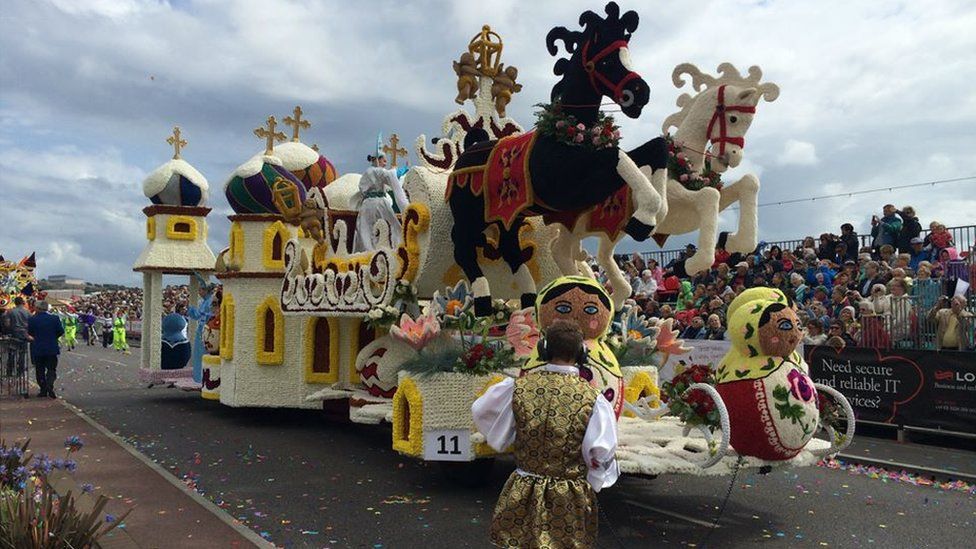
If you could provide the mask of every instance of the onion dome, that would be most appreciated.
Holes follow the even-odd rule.
[[[282,165],[282,160],[276,155],[258,154],[237,168],[224,187],[226,197],[232,209],[239,214],[281,214],[274,201],[276,183],[282,179],[293,184],[297,193],[298,202],[303,203],[306,197],[306,186]]]
[[[168,161],[149,174],[143,183],[144,194],[151,200],[153,204],[179,206],[201,206],[206,204],[208,197],[208,182],[204,176],[183,159],[173,159]]]
[[[275,156],[281,159],[282,165],[304,184],[307,190],[317,187],[322,188],[331,183],[337,178],[337,172],[333,164],[324,156],[315,150],[301,142],[292,141],[275,146]]]
[[[159,167],[147,176],[143,183],[144,194],[155,204],[173,206],[202,206],[207,202],[209,190],[208,182],[202,174],[181,158],[181,149],[186,146],[187,142],[182,136],[179,126],[173,128],[173,134],[166,139],[167,143],[173,146],[174,150],[173,158]]]

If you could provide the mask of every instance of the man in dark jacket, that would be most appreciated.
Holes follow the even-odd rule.
[[[902,210],[894,212],[902,219],[902,224],[897,241],[897,247],[900,253],[912,253],[911,240],[917,237],[921,234],[922,228],[913,208],[910,206],[905,206]]]
[[[54,389],[54,383],[56,379],[56,370],[60,351],[58,343],[58,339],[64,334],[64,329],[58,317],[48,312],[49,306],[47,302],[38,302],[37,307],[37,313],[29,320],[28,332],[31,343],[31,355],[36,371],[36,379],[40,389],[39,397],[47,396],[51,398],[57,398]]]
[[[844,223],[841,227],[841,235],[839,239],[841,243],[845,244],[846,248],[845,253],[846,253],[845,260],[856,260],[860,246],[859,239],[852,224],[848,223]]]

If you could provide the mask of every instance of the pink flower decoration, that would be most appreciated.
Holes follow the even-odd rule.
[[[517,357],[523,358],[529,356],[536,345],[540,337],[540,333],[534,321],[532,308],[528,308],[514,312],[509,319],[509,323],[506,329],[505,336],[508,342],[512,347]]]
[[[391,336],[405,343],[414,349],[420,351],[424,347],[440,333],[440,325],[435,317],[431,315],[425,315],[421,316],[416,320],[412,320],[407,314],[403,314],[400,319],[399,324],[391,326],[390,331]]]
[[[580,143],[582,142],[584,137],[582,133],[579,133],[575,135],[574,140],[575,142]]]
[[[581,123],[578,123],[576,127],[577,127],[577,129],[581,131],[585,131],[586,127]]]
[[[680,181],[683,182],[687,182],[689,178],[688,174],[682,174],[679,178]]]
[[[561,129],[562,129],[566,126],[566,122],[562,120],[560,120],[556,122],[556,128]]]
[[[809,402],[816,398],[817,393],[808,376],[797,370],[792,370],[787,374],[787,379],[790,386],[790,393],[796,399],[805,402]]]
[[[620,138],[620,134],[619,130],[614,130],[613,133],[613,137],[614,139],[618,139]]]
[[[672,329],[673,319],[669,318],[658,324],[660,328],[656,341],[657,351],[677,355],[684,354],[689,352],[693,349],[684,346],[684,340],[677,338],[679,332]]]
[[[597,136],[596,136],[592,138],[592,143],[595,145],[599,145],[600,143],[600,138]]]

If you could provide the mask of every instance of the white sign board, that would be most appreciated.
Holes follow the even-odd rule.
[[[464,429],[456,429],[452,430],[435,430],[424,433],[424,461],[456,461],[465,462],[473,460],[471,443],[470,439],[471,431]]]
[[[671,355],[668,360],[659,370],[659,384],[672,379],[675,374],[675,368],[681,361],[687,366],[694,364],[710,365],[714,368],[717,368],[722,359],[731,347],[731,341],[725,340],[684,340],[685,346],[693,348],[692,352],[681,355]],[[796,350],[803,356],[803,345],[799,344]]]

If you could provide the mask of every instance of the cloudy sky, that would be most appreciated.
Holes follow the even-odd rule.
[[[524,87],[508,111],[526,126],[531,125],[533,104],[547,99],[554,80],[543,37],[553,25],[574,27],[582,10],[602,11],[602,1],[320,1],[214,0],[161,2],[152,0],[5,0],[0,15],[0,254],[19,257],[36,249],[40,276],[65,273],[100,282],[139,283],[130,266],[144,244],[142,178],[172,154],[164,138],[179,124],[189,142],[184,157],[206,175],[212,185],[211,244],[215,251],[225,247],[229,208],[220,190],[231,171],[263,146],[251,133],[270,113],[282,118],[300,103],[313,126],[305,141],[318,144],[343,173],[360,170],[377,131],[396,132],[411,142],[419,134],[435,135],[456,94],[451,62],[483,24],[488,23],[505,38],[504,62],[519,67]],[[656,135],[679,93],[669,81],[674,65],[689,61],[710,72],[725,60],[741,68],[756,64],[783,90],[777,102],[761,105],[748,137],[745,163],[726,178],[751,171],[762,179],[760,203],[976,175],[976,4],[970,1],[700,1],[674,2],[622,0],[623,9],[637,9],[642,21],[631,42],[632,61],[652,88],[651,102],[639,120],[624,122],[624,146],[635,146]],[[761,235],[770,241],[833,230],[847,220],[866,233],[869,219],[885,202],[914,205],[924,223],[937,219],[949,225],[976,224],[976,180],[931,187],[761,208]],[[657,249],[654,244],[623,243],[625,249]],[[736,213],[726,212],[721,225],[732,229]],[[688,241],[676,237],[667,248]]]

